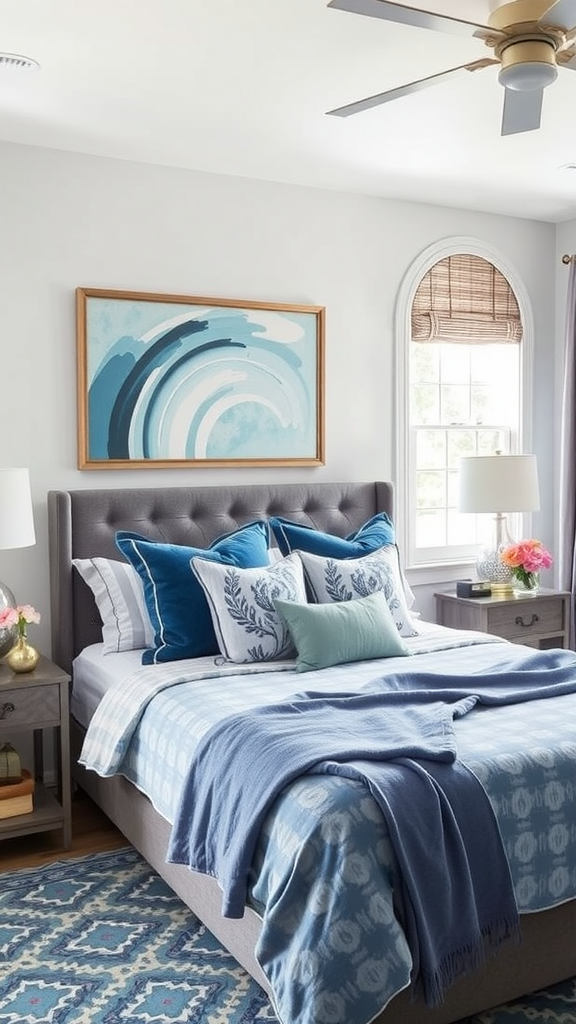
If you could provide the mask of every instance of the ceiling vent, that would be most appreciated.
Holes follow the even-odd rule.
[[[0,69],[8,69],[30,71],[38,70],[40,66],[37,61],[25,56],[12,53],[0,52]]]

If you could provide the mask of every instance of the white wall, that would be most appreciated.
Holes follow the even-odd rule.
[[[554,346],[556,235],[554,225],[458,210],[198,173],[0,143],[0,309],[2,368],[0,465],[30,467],[38,541],[33,549],[0,553],[0,576],[14,591],[19,601],[34,604],[44,615],[30,640],[49,653],[49,609],[46,492],[55,488],[237,483],[305,479],[388,479],[394,472],[393,344],[394,305],[401,277],[418,252],[440,237],[470,235],[495,245],[517,269],[532,300],[536,332],[534,438],[542,482],[543,509],[535,526],[542,539],[552,544],[554,463],[552,456],[556,420]],[[326,305],[327,315],[326,362],[326,467],[314,469],[83,471],[76,470],[76,382],[74,289],[80,286]],[[421,610],[431,612],[428,597]]]

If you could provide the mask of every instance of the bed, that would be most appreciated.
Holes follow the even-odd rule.
[[[96,651],[102,640],[102,624],[92,591],[73,566],[73,560],[120,558],[115,539],[118,532],[143,536],[153,542],[205,549],[216,539],[258,521],[281,518],[341,538],[349,536],[381,512],[393,518],[393,488],[386,482],[253,485],[230,487],[91,489],[48,493],[53,659],[73,674],[84,652]],[[576,870],[570,882],[546,902],[557,904],[547,909],[520,913],[521,943],[507,943],[478,970],[457,980],[448,990],[440,1006],[428,1006],[421,997],[414,1002],[408,987],[394,995],[377,1018],[378,1024],[447,1024],[509,999],[576,974],[576,948],[572,940],[576,923],[576,904],[569,886],[576,884]],[[172,826],[143,791],[121,773],[103,777],[78,763],[85,739],[88,711],[79,709],[71,724],[75,781],[93,798],[133,844],[268,994],[272,994],[271,984],[254,955],[262,932],[262,914],[248,906],[242,919],[222,917],[222,891],[215,878],[166,861]],[[568,810],[569,826],[553,821],[557,833],[570,831],[569,844],[576,848],[576,823],[572,805]],[[134,674],[138,676],[140,657],[134,652],[124,652]],[[536,731],[534,744],[542,743],[542,735]],[[346,1024],[354,1024],[348,1013]]]

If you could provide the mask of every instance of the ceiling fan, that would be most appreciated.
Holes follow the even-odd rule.
[[[576,0],[513,0],[500,6],[491,13],[485,25],[384,0],[330,0],[327,7],[397,23],[481,39],[494,52],[494,56],[473,61],[328,111],[330,115],[345,117],[444,82],[466,72],[475,72],[493,65],[500,65],[498,78],[505,91],[501,135],[507,135],[530,131],[540,127],[544,89],[556,79],[559,67],[576,70]]]

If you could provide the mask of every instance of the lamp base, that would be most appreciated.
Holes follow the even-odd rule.
[[[490,585],[492,596],[509,597],[514,594],[514,587],[512,583],[490,582]]]
[[[5,629],[0,629],[0,658],[5,655],[11,650],[15,643],[17,638],[18,632],[17,626]],[[0,610],[9,607],[16,608],[16,601],[14,596],[10,589],[0,581]]]
[[[480,549],[477,560],[477,568],[478,578],[489,582],[493,594],[512,594],[513,588],[514,576],[511,569],[500,560],[500,552],[512,542],[507,536],[498,543],[493,543]]]

